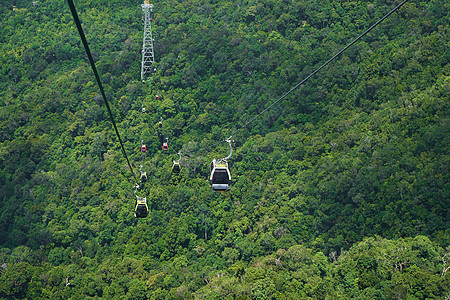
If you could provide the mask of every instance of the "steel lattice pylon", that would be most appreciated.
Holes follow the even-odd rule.
[[[153,72],[152,65],[154,62],[153,39],[152,37],[151,24],[151,16],[153,5],[149,4],[149,0],[145,0],[141,6],[144,13],[144,34],[142,52],[141,78],[141,81],[144,81],[144,76],[145,76]]]

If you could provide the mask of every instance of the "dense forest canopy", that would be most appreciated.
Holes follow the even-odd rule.
[[[0,3],[0,297],[6,299],[84,299],[88,298],[133,299],[442,299],[450,297],[450,241],[449,118],[450,70],[449,1],[410,1],[311,79],[243,129],[238,130],[397,5],[400,1],[301,0],[231,1],[185,0],[154,1],[152,27],[157,71],[142,84],[139,78],[143,29],[141,0],[75,0],[78,13],[134,172],[142,165],[149,178],[143,189],[151,211],[146,219],[133,218],[135,201],[133,177],[120,148],[66,1],[52,0],[9,0]],[[230,161],[232,187],[228,193],[212,193],[207,181],[210,161],[229,154],[224,139],[233,133],[233,154]],[[179,150],[182,154],[180,176],[174,176],[170,170]],[[171,150],[161,151],[161,142],[167,137]],[[145,154],[140,151],[142,141],[148,146]]]

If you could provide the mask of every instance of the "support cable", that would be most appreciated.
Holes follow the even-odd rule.
[[[405,0],[398,5],[388,13],[369,28],[354,40],[342,49],[323,64],[313,72],[296,85],[270,105],[235,131],[231,134],[234,135],[239,131],[246,127],[256,119],[264,113],[270,109],[276,104],[282,100],[308,80],[336,58],[337,57],[358,41],[388,17],[397,10],[409,0]]]
[[[105,104],[117,136],[121,147],[122,152],[126,160],[135,181],[136,185],[138,185],[138,181],[132,167],[126,152],[121,138],[111,111],[109,103],[106,97],[106,95],[99,76],[88,44],[77,13],[74,5],[73,0],[67,0],[75,23],[77,27],[79,34],[83,44],[95,77],[98,85]]]
[[[251,119],[247,121],[244,125],[233,131],[231,135],[228,139],[222,140],[210,146],[207,146],[197,151],[201,153],[202,152],[212,148],[216,148],[219,144],[225,141],[226,143],[233,136],[246,127],[267,111],[269,110],[276,104],[282,100],[312,77],[331,62],[337,57],[353,45],[392,14],[405,4],[409,0],[404,0],[365,31],[354,40],[347,45],[334,55],[327,61],[301,81],[280,97],[266,108]]]

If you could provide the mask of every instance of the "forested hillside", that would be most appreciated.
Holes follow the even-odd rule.
[[[133,176],[123,155],[66,1],[54,0],[2,0],[0,10],[0,299],[449,299],[450,295],[450,169],[450,106],[450,2],[445,0],[410,1],[296,90],[243,128],[252,119],[401,2],[396,0],[296,0],[234,1],[184,0],[152,1],[156,70],[144,84],[140,80],[141,52],[143,32],[141,0],[74,0],[118,128],[137,177],[141,163],[149,178],[143,189],[151,211],[146,219],[134,219],[135,191]],[[223,140],[233,134],[233,155],[229,160],[232,182],[230,192],[212,192],[208,182],[210,161],[227,156],[229,147]],[[180,176],[171,174],[172,164],[182,152]],[[161,143],[168,137],[170,151],[161,151]],[[142,141],[147,147],[145,154],[140,151]]]

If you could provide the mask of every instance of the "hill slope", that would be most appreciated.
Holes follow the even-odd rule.
[[[54,0],[34,2],[20,0],[1,2],[0,50],[0,248],[2,264],[0,296],[6,298],[184,298],[371,298],[387,299],[405,297],[422,299],[448,296],[449,277],[442,272],[449,258],[449,41],[449,3],[438,1],[411,1],[300,88],[234,135],[234,153],[230,160],[233,183],[230,193],[211,193],[207,181],[211,159],[227,156],[227,144],[220,142],[295,85],[395,6],[387,1],[270,1],[260,2],[190,1],[154,2],[154,29],[157,72],[143,85],[139,80],[142,30],[140,1],[77,1],[77,7],[120,132],[136,173],[141,163],[150,178],[144,190],[151,209],[148,219],[133,219],[134,185],[80,42],[67,3]],[[183,153],[181,178],[173,178],[169,171],[178,151]],[[169,137],[170,154],[160,151],[162,139]],[[140,151],[141,140],[149,147],[144,156]]]

